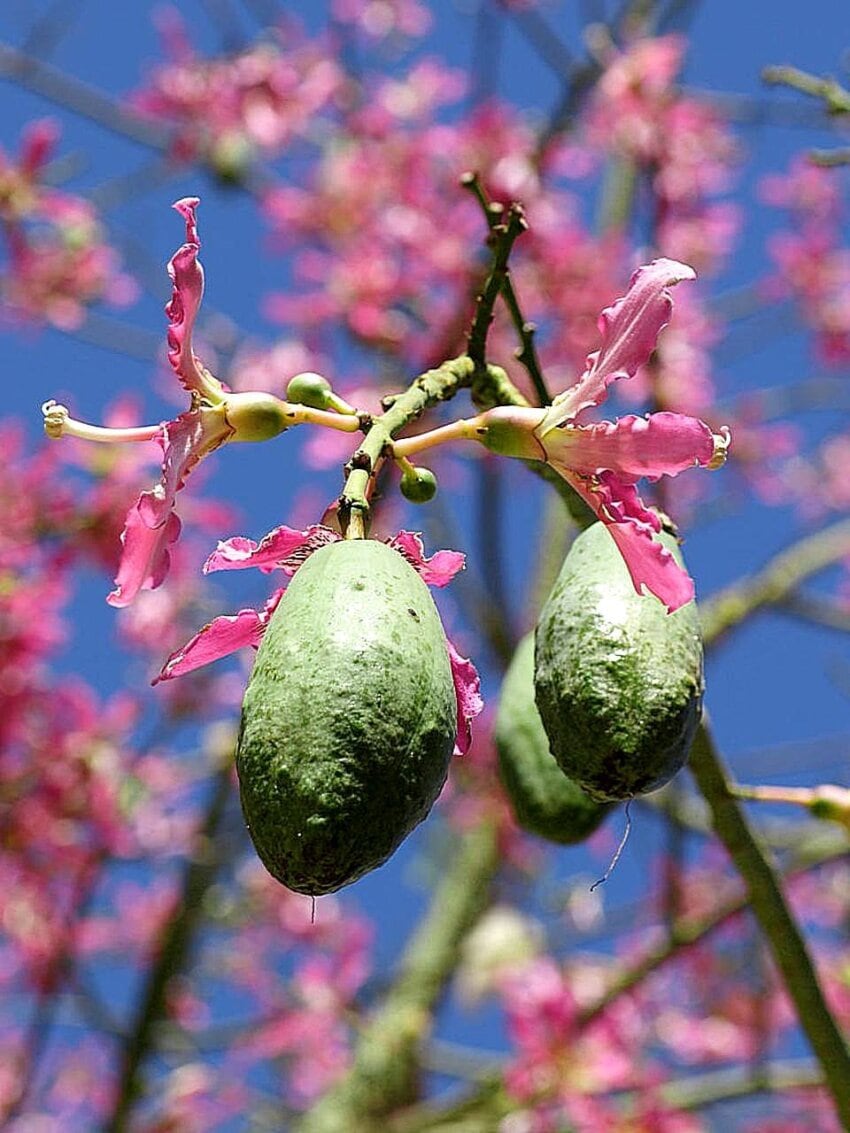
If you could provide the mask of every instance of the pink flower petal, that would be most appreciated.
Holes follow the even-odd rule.
[[[291,576],[311,553],[321,546],[340,540],[341,536],[331,529],[322,525],[312,525],[302,532],[287,526],[279,526],[268,533],[259,544],[247,538],[239,536],[220,542],[216,550],[207,560],[203,567],[204,573],[226,570],[257,568],[266,573],[279,568]]]
[[[397,535],[387,541],[389,545],[406,559],[428,585],[440,588],[446,586],[465,565],[465,557],[463,553],[447,550],[438,551],[428,559],[425,555],[421,536],[414,532],[400,531]]]
[[[123,607],[129,605],[141,589],[155,589],[165,579],[170,561],[168,548],[180,534],[180,522],[174,512],[176,494],[183,486],[190,471],[201,459],[227,440],[233,431],[226,420],[222,407],[191,410],[162,425],[156,439],[164,451],[160,482],[151,490],[142,493],[137,502],[128,512],[121,538],[123,549],[114,591],[106,599],[112,606]]]
[[[585,479],[558,467],[560,472],[589,504],[613,537],[628,570],[637,593],[642,594],[644,586],[662,602],[670,614],[694,598],[694,582],[672,555],[653,535],[661,530],[661,523],[656,513],[646,508],[633,485],[622,481],[608,471],[593,479]]]
[[[659,259],[638,269],[631,278],[628,292],[601,313],[599,326],[603,341],[600,350],[587,356],[587,369],[578,382],[555,399],[541,431],[541,436],[563,422],[574,420],[583,410],[599,404],[605,399],[608,385],[615,379],[632,377],[640,366],[648,360],[655,347],[658,335],[669,319],[673,304],[668,288],[681,281],[695,279],[695,272],[689,266],[669,259]]]
[[[472,741],[471,722],[483,711],[483,700],[480,693],[480,678],[472,662],[462,657],[451,642],[447,638],[447,646],[455,688],[457,703],[457,732],[454,751],[454,755],[464,755],[468,751]]]
[[[671,412],[661,412],[646,417],[626,416],[614,422],[605,421],[587,426],[564,425],[547,433],[541,442],[551,463],[560,463],[582,475],[591,475],[609,469],[622,479],[637,479],[643,477],[655,480],[664,475],[672,476],[697,465],[706,466],[712,462],[715,450],[714,438],[710,428],[698,419]]]
[[[218,617],[206,625],[182,647],[171,654],[153,684],[185,674],[246,646],[257,648],[267,625],[283,594],[283,589],[275,591],[260,612],[251,608],[240,610],[236,615],[226,615]]]
[[[107,597],[107,602],[114,607],[128,607],[141,589],[156,589],[166,577],[170,564],[169,548],[179,537],[181,526],[178,516],[172,512],[162,523],[152,526],[146,522],[145,514],[151,510],[150,498],[155,494],[147,491],[141,495],[138,502],[129,510],[121,536],[122,551],[114,589]]]
[[[190,392],[196,392],[213,403],[220,401],[223,394],[222,385],[206,371],[194,354],[192,347],[192,333],[204,292],[204,272],[198,259],[199,243],[195,211],[200,199],[188,197],[177,201],[173,206],[186,220],[186,242],[175,252],[168,265],[168,272],[173,284],[172,297],[165,309],[168,320],[168,359],[182,385]]]

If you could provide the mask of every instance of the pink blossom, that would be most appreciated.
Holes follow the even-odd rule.
[[[644,505],[633,484],[640,478],[656,480],[664,475],[673,476],[695,465],[712,468],[722,465],[729,442],[728,429],[716,436],[703,421],[665,411],[642,418],[629,415],[614,422],[579,423],[584,414],[605,400],[609,384],[620,378],[630,378],[647,361],[673,309],[669,286],[695,276],[691,267],[661,258],[633,273],[628,293],[602,312],[600,319],[601,348],[587,357],[587,368],[575,384],[558,395],[547,410],[499,409],[487,413],[487,432],[481,439],[490,448],[508,455],[545,460],[569,483],[607,527],[618,546],[638,594],[644,586],[673,612],[693,598],[693,582],[667,549],[652,536],[662,530],[659,516]]]
[[[768,201],[786,208],[791,212],[791,226],[773,235],[768,246],[777,269],[764,283],[765,294],[770,297],[792,297],[805,324],[811,328],[818,354],[830,366],[844,365],[850,357],[850,252],[845,243],[841,201],[834,170],[818,169],[797,160],[787,175],[765,179],[761,190]]]
[[[339,533],[320,525],[314,525],[301,532],[285,526],[273,529],[258,543],[244,537],[234,537],[221,543],[205,564],[205,572],[256,567],[265,573],[278,568],[290,577],[314,550],[341,539]],[[182,675],[245,646],[257,647],[282,595],[282,590],[276,590],[261,611],[245,609],[236,614],[216,618],[167,659],[154,683]],[[427,558],[420,538],[416,533],[401,531],[387,543],[413,567],[429,586],[444,587],[464,565],[465,557],[457,552],[442,550]],[[468,751],[471,740],[471,722],[483,708],[478,675],[472,662],[460,656],[448,640],[447,645],[457,700],[457,732],[455,754]]]
[[[306,133],[314,117],[331,103],[343,85],[343,72],[319,42],[306,40],[291,28],[286,48],[273,41],[258,43],[232,56],[208,59],[195,54],[179,15],[171,13],[163,36],[166,52],[171,58],[153,70],[145,87],[130,96],[134,108],[147,116],[175,126],[171,152],[181,160],[206,159],[224,179],[241,177],[257,150],[271,157],[281,152],[290,142]]]
[[[683,37],[672,35],[636,40],[621,52],[613,53],[590,101],[584,120],[589,142],[605,154],[613,154],[645,169],[651,177],[657,200],[655,219],[658,243],[666,255],[695,262],[703,270],[710,269],[728,252],[737,227],[737,216],[729,206],[713,204],[707,198],[727,188],[738,149],[724,122],[711,104],[682,94],[675,84],[687,44]]]
[[[332,11],[334,18],[342,23],[354,25],[372,40],[382,40],[394,35],[417,37],[425,34],[431,25],[432,17],[427,7],[416,0],[333,0]]]
[[[89,305],[102,299],[119,306],[134,300],[137,291],[131,278],[120,271],[118,256],[106,242],[95,208],[83,198],[45,186],[40,179],[58,137],[58,127],[48,119],[31,122],[23,133],[20,156],[15,161],[0,150],[0,215],[7,240],[9,264],[0,277],[0,300],[8,313],[17,320],[44,321],[66,330],[80,326]]]
[[[168,360],[178,380],[190,396],[190,408],[174,419],[156,426],[110,429],[91,426],[71,420],[65,407],[50,401],[43,406],[46,433],[55,438],[66,434],[100,442],[157,441],[163,452],[160,481],[153,489],[143,492],[127,514],[121,538],[122,552],[114,590],[106,599],[118,608],[129,605],[141,590],[158,588],[168,573],[172,546],[180,534],[181,524],[175,510],[176,498],[190,472],[202,459],[229,440],[265,440],[282,432],[291,422],[286,415],[289,407],[271,394],[250,392],[230,393],[204,366],[193,350],[192,335],[204,292],[204,273],[197,256],[200,248],[196,219],[197,197],[179,199],[174,206],[186,223],[186,242],[175,252],[167,267],[173,285],[171,298],[165,309],[168,320]]]

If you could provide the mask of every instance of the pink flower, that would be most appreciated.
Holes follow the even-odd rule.
[[[258,543],[244,537],[234,537],[220,543],[204,566],[205,573],[255,567],[266,573],[277,568],[290,577],[317,548],[341,540],[339,533],[321,525],[314,525],[301,532],[283,525],[273,529]],[[245,646],[257,648],[283,593],[283,589],[276,589],[261,610],[243,609],[236,614],[217,617],[168,658],[153,684],[182,675]],[[457,729],[455,754],[465,754],[471,743],[471,722],[483,709],[478,675],[473,664],[459,654],[452,644],[446,641],[457,700]],[[427,585],[442,588],[464,567],[465,556],[458,552],[442,550],[426,558],[420,535],[407,531],[401,531],[387,543],[406,559]]]
[[[240,179],[257,153],[277,156],[285,147],[308,132],[317,115],[331,105],[345,83],[341,68],[319,41],[307,40],[291,26],[284,45],[268,40],[222,58],[205,58],[195,53],[179,13],[170,10],[161,24],[167,61],[154,69],[145,87],[131,95],[131,106],[146,116],[173,126],[171,153],[180,160],[206,159],[223,179]]]
[[[579,423],[585,413],[605,401],[608,386],[616,379],[633,377],[640,366],[647,362],[673,307],[668,287],[696,275],[689,266],[661,258],[635,271],[627,294],[602,312],[599,325],[603,340],[599,350],[588,356],[586,370],[574,385],[561,393],[547,410],[500,408],[485,415],[487,433],[480,438],[490,449],[515,456],[546,461],[575,489],[609,530],[622,555],[638,594],[644,586],[672,612],[693,599],[693,583],[668,550],[652,537],[662,529],[658,515],[645,506],[634,485],[639,478],[657,480],[663,475],[673,476],[695,465],[714,469],[723,463],[730,438],[726,427],[716,436],[702,420],[666,411],[642,417],[628,415],[613,422]]]
[[[203,296],[205,274],[197,256],[200,248],[195,213],[199,198],[189,197],[177,201],[174,206],[186,222],[186,241],[175,253],[167,266],[173,285],[172,296],[165,309],[168,320],[168,360],[180,383],[190,395],[190,408],[172,420],[158,425],[124,429],[98,428],[71,420],[66,409],[49,400],[43,407],[48,436],[74,435],[84,439],[107,442],[157,441],[163,452],[160,480],[153,488],[142,493],[127,514],[121,538],[122,553],[114,589],[106,601],[119,608],[129,605],[141,590],[159,587],[170,566],[170,548],[180,534],[181,524],[175,510],[176,495],[197,463],[228,440],[264,440],[276,435],[293,423],[286,404],[270,394],[252,392],[230,393],[201,363],[192,348],[192,334]]]

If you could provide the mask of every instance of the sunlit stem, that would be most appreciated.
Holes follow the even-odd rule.
[[[360,411],[331,389],[328,394],[328,404],[333,411],[338,414],[359,416]]]
[[[469,419],[461,419],[428,432],[411,437],[393,441],[393,456],[398,462],[415,454],[448,442],[463,440],[481,440],[487,431],[485,418],[488,414],[482,414],[477,417]]]
[[[779,802],[808,806],[813,800],[813,792],[811,788],[771,786],[746,786],[745,785],[730,785],[730,793],[739,798],[754,801]]]
[[[289,403],[285,416],[291,425],[310,424],[346,432],[355,432],[361,429],[360,419],[347,411],[343,413],[311,408],[303,405]]]
[[[160,430],[161,425],[154,425],[131,428],[114,428],[91,425],[71,418],[68,409],[52,400],[42,404],[45,434],[53,440],[65,436],[71,436],[90,441],[103,443],[134,442],[148,441],[154,438]]]
[[[415,466],[406,457],[397,455],[398,442],[394,446],[394,458],[403,476],[415,478],[416,474]]]
[[[366,534],[365,513],[353,509],[343,537],[347,540],[357,540],[366,538]]]

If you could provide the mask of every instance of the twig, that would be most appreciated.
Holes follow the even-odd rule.
[[[471,385],[476,366],[470,357],[463,355],[418,376],[406,391],[396,397],[386,412],[373,420],[361,445],[350,460],[345,485],[339,500],[339,519],[344,532],[349,537],[361,537],[366,533],[370,513],[369,492],[393,437],[402,429],[439,401],[449,400],[461,389]]]
[[[513,202],[508,208],[503,220],[490,224],[490,234],[488,241],[492,249],[492,263],[483,287],[477,299],[475,315],[468,337],[468,354],[478,366],[483,366],[485,362],[487,333],[492,322],[495,303],[508,277],[508,261],[514,242],[522,232],[527,231],[527,225],[521,205]]]
[[[803,593],[798,591],[781,600],[777,605],[785,612],[799,618],[842,633],[850,633],[850,610],[840,602],[812,594]]]
[[[0,43],[0,79],[9,80],[38,95],[97,124],[147,146],[162,149],[169,147],[170,131],[121,106],[113,97],[49,64],[6,43]]]
[[[520,346],[516,353],[517,360],[524,366],[535,389],[538,401],[541,406],[550,404],[552,399],[543,375],[537,356],[534,338],[537,326],[524,318],[509,274],[505,274],[502,284],[502,294],[520,341]],[[461,185],[472,193],[481,206],[485,218],[491,231],[499,222],[502,208],[496,207],[490,202],[477,174],[468,172],[461,179]]]
[[[792,66],[775,65],[766,67],[761,71],[761,79],[768,85],[782,85],[819,99],[824,103],[826,112],[831,115],[841,115],[850,113],[850,93],[834,79],[813,75]]]
[[[666,1083],[660,1088],[661,1095],[668,1104],[679,1110],[696,1110],[725,1101],[729,1101],[768,1092],[824,1087],[823,1075],[820,1065],[808,1059],[768,1062],[758,1068],[757,1074],[749,1067],[725,1068]]]
[[[779,876],[741,808],[730,791],[722,761],[715,747],[707,726],[703,724],[698,731],[689,764],[698,786],[711,809],[714,827],[747,887],[753,912],[766,940],[789,995],[794,1004],[800,1024],[822,1069],[826,1086],[832,1097],[838,1115],[845,1128],[850,1129],[850,1053],[825,1001],[818,978],[804,940],[785,899]]]
[[[698,944],[747,909],[749,902],[749,893],[739,892],[700,917],[680,916],[673,922],[665,939],[646,953],[631,966],[620,972],[596,1001],[581,1012],[580,1025],[585,1026],[597,1018],[621,996],[636,988],[650,975],[680,954],[682,950]],[[786,884],[795,877],[833,861],[844,859],[847,853],[846,845],[833,845],[814,860],[805,859],[796,863],[783,874],[783,880]]]

